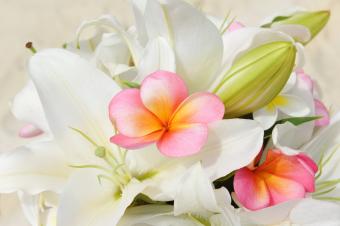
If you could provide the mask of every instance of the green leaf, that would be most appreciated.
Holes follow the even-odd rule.
[[[121,79],[122,84],[128,88],[140,88],[140,84],[133,82],[122,80]]]
[[[312,121],[317,120],[323,117],[321,116],[311,116],[307,117],[293,117],[280,120],[275,123],[278,124],[282,124],[286,122],[289,122],[296,126]]]

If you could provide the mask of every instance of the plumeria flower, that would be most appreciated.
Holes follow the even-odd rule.
[[[141,89],[127,89],[122,91],[113,98],[110,104],[110,116],[111,120],[116,126],[119,133],[111,138],[111,142],[130,149],[139,148],[157,141],[157,148],[165,155],[177,157],[191,155],[199,152],[206,142],[208,135],[208,125],[213,122],[218,123],[223,118],[224,112],[224,105],[216,95],[205,92],[195,93],[189,96],[187,89],[184,83],[176,74],[163,71],[158,71],[145,78],[141,85]]]
[[[340,192],[340,185],[339,181],[340,175],[338,164],[340,158],[339,145],[340,120],[338,113],[331,121],[330,125],[323,128],[309,142],[298,149],[294,149],[288,145],[294,145],[296,137],[299,137],[300,132],[298,127],[286,123],[282,125],[277,125],[275,130],[281,135],[277,136],[273,136],[273,141],[274,145],[282,150],[287,154],[293,155],[307,153],[318,165],[319,170],[315,176],[315,191],[305,198],[298,200],[294,200],[286,202],[270,207],[255,211],[242,210],[240,216],[245,225],[290,225],[290,224],[303,226],[308,225],[340,225],[340,218],[339,214],[340,206],[338,203]]]
[[[306,116],[310,114],[311,110],[305,100],[300,97],[301,96],[294,95],[294,89],[296,89],[296,75],[297,74],[293,73],[287,83],[285,87],[278,96],[273,99],[267,106],[253,113],[254,119],[260,122],[264,127],[264,129],[269,129],[279,119],[283,117],[279,114],[283,114],[292,117],[299,117]]]
[[[239,170],[235,173],[234,183],[234,187],[237,200],[246,208],[252,210],[261,209],[291,200],[304,198],[307,194],[315,191],[315,175],[318,169],[316,163],[306,155],[301,153],[301,154],[289,156],[284,154],[279,150],[273,150],[269,149],[265,161],[261,164],[253,169],[246,167]]]
[[[200,161],[211,182],[227,174],[236,169],[247,165],[258,153],[262,145],[263,129],[254,120],[237,119],[216,121],[208,125],[208,138],[200,153],[189,158],[177,159],[170,159],[157,152],[153,146],[137,151],[126,151],[109,142],[113,129],[107,110],[111,99],[121,90],[113,80],[80,57],[67,51],[59,49],[50,49],[36,53],[30,61],[29,66],[30,75],[35,87],[52,135],[45,139],[36,141],[0,156],[0,193],[9,193],[21,190],[29,195],[37,195],[45,191],[53,191],[60,194],[58,209],[57,225],[115,225],[128,207],[140,192],[155,200],[167,201],[173,200],[180,177],[190,166]]]
[[[305,73],[304,70],[301,69],[297,71],[297,75],[301,80],[304,84],[310,91],[313,95],[314,99],[315,115],[323,117],[315,121],[315,126],[319,127],[326,126],[330,123],[330,117],[329,112],[327,108],[324,103],[320,100],[319,99],[318,95],[315,89],[315,83],[308,74]]]

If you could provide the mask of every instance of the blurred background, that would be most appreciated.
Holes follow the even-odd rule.
[[[115,15],[121,22],[127,26],[133,23],[133,16],[128,0],[7,0],[0,0],[0,27],[1,31],[0,44],[0,141],[0,150],[9,149],[19,145],[20,140],[13,140],[19,128],[19,123],[15,123],[9,111],[10,103],[14,96],[23,86],[27,78],[26,65],[31,53],[24,46],[27,41],[32,41],[37,50],[52,47],[60,47],[65,42],[75,39],[75,31],[83,19],[91,19],[107,13]],[[256,25],[264,18],[279,11],[298,6],[311,10],[330,9],[332,14],[328,25],[306,48],[306,63],[305,71],[318,81],[323,92],[323,99],[327,105],[331,107],[333,112],[340,109],[340,77],[340,0],[334,0],[215,0],[192,0],[193,3],[198,4],[201,10],[213,15],[223,17],[230,11],[232,16],[236,16],[236,20],[240,21],[246,25]]]

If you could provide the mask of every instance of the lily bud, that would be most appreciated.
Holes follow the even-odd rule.
[[[325,11],[305,12],[300,12],[288,17],[278,17],[270,24],[265,25],[269,27],[270,27],[274,25],[301,25],[307,28],[310,32],[311,36],[309,41],[317,35],[324,27],[327,23],[329,19],[330,15],[330,11],[324,10]]]
[[[296,55],[296,48],[293,43],[284,41],[279,41],[262,45],[251,50],[238,58],[230,69],[226,73],[220,84],[214,89],[214,93],[220,97],[226,107],[225,116],[229,118],[241,116],[255,111],[267,105],[280,93],[287,81],[294,67]]]

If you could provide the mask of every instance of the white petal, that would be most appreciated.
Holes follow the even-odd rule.
[[[75,226],[111,226],[116,225],[124,213],[126,209],[132,202],[137,194],[139,194],[146,186],[135,180],[132,180],[124,189],[120,197],[115,197],[118,188],[109,183],[107,183],[100,185],[96,177],[100,172],[93,170],[81,169],[71,177],[67,186],[61,195],[58,213],[57,225],[60,226],[70,225]]]
[[[118,33],[110,33],[108,34],[104,34],[101,41],[98,45],[95,51],[94,55],[97,66],[102,67],[102,65],[113,64],[123,64],[128,65],[129,63],[130,57],[130,53],[128,48],[126,44],[122,38]]]
[[[211,180],[217,179],[226,175],[234,170],[241,168],[250,163],[254,159],[261,149],[263,141],[263,136],[264,132],[262,127],[255,120],[237,119],[232,119],[228,120],[222,120],[209,125],[209,136],[206,144],[198,155],[198,156],[202,161],[202,165],[208,174]]]
[[[198,163],[191,167],[188,171],[181,179],[180,183],[178,186],[178,190],[174,200],[174,214],[177,216],[183,214],[191,213],[196,214],[200,216],[208,216],[212,214],[210,213],[220,212],[220,209],[216,200],[213,187],[209,179],[203,170],[201,165],[202,164]]]
[[[311,199],[312,198],[308,198],[301,201],[292,211],[290,215],[290,219],[292,223],[301,225],[312,226],[335,226],[340,225],[340,205],[336,203],[329,202]]]
[[[275,106],[275,109],[269,109],[266,107],[263,108],[253,113],[254,120],[258,122],[263,126],[264,130],[266,130],[273,126],[275,123],[278,117],[278,112]]]
[[[172,72],[176,72],[176,66],[174,53],[172,49],[164,38],[159,37],[150,41],[145,48],[142,58],[138,67],[138,75],[136,79],[137,82],[141,82],[145,77],[154,72],[158,70],[163,70]]]
[[[202,224],[198,224],[190,219],[189,217],[185,216],[173,216],[173,206],[167,205],[145,205],[143,206],[129,208],[124,215],[121,221],[119,222],[118,226],[171,226],[199,226]]]
[[[295,201],[290,201],[286,202],[270,207],[255,211],[241,210],[240,212],[240,216],[242,223],[242,225],[273,225],[278,224],[285,221],[289,219],[289,216],[290,212],[297,204],[300,200],[293,200]]]
[[[28,123],[31,123],[39,128],[44,131],[49,131],[48,123],[47,122],[42,105],[40,100],[36,89],[32,81],[28,81],[26,85],[23,90],[16,95],[12,105],[12,111],[15,117],[18,119]]]
[[[297,154],[299,149],[303,143],[303,141],[308,138],[309,138],[308,133],[306,133],[301,132],[298,127],[288,122],[285,123],[276,125],[272,133],[272,138],[274,146],[276,147],[287,154]],[[308,136],[307,138],[306,138],[306,134]]]
[[[294,40],[286,34],[268,29],[255,27],[248,27],[232,32],[228,32],[223,35],[223,40],[224,50],[221,70],[218,71],[218,75],[216,81],[211,85],[210,90],[217,86],[224,77],[224,76],[228,71],[235,60],[240,56],[250,49],[255,48],[261,45],[271,42],[279,41],[283,41],[294,42]]]
[[[276,12],[271,15],[267,17],[261,21],[260,26],[263,25],[270,23],[276,18],[281,16],[286,17],[288,17],[298,13],[306,11],[304,8],[300,7],[291,7],[291,8],[278,12]]]
[[[66,182],[69,173],[69,169],[62,153],[53,143],[43,142],[45,143],[36,143],[29,146],[19,148],[15,150],[0,154],[0,192],[4,193],[8,193],[21,190],[29,194],[36,194],[47,190],[60,191]]]
[[[150,0],[145,10],[146,26],[149,35],[153,38],[159,35],[168,40],[170,44],[174,49],[176,58],[177,72],[186,82],[191,91],[206,90],[213,81],[215,73],[220,66],[223,48],[221,38],[218,29],[200,12],[189,4],[178,0],[168,0],[161,6],[155,0]]]
[[[302,25],[294,24],[273,24],[275,25],[271,26],[271,29],[285,33],[293,38],[298,41],[303,43],[308,42],[311,38],[311,34],[308,28]]]
[[[141,47],[138,42],[137,40],[124,30],[122,26],[115,18],[110,15],[104,15],[96,19],[84,21],[80,26],[77,31],[77,39],[78,41],[80,35],[83,31],[85,29],[92,26],[100,27],[104,26],[112,28],[115,31],[119,34],[124,41],[128,47],[135,63],[138,63],[140,58],[141,51]]]
[[[70,127],[78,129],[85,133],[92,139],[100,145],[109,146],[109,137],[113,134],[113,129],[108,114],[108,105],[110,100],[120,89],[115,82],[102,72],[98,70],[87,62],[87,61],[72,53],[61,49],[48,49],[35,54],[31,59],[29,66],[30,74],[37,88],[41,100],[52,132],[56,140],[62,149],[69,157],[70,161],[91,163],[95,159],[93,153],[95,147],[79,134],[71,129]]]
[[[284,94],[280,95],[287,101],[287,103],[283,105],[278,106],[278,107],[281,111],[287,115],[295,117],[300,117],[309,115],[310,111],[310,109],[307,103],[302,99],[293,95]]]
[[[39,195],[30,195],[20,192],[18,194],[20,201],[21,206],[24,214],[32,226],[37,225],[41,225],[40,217],[39,204]]]
[[[0,197],[0,225],[5,226],[32,226],[27,220],[20,206],[20,204],[16,193],[11,193],[13,194],[2,194]]]
[[[285,86],[281,92],[283,94],[287,93],[296,86],[297,80],[297,76],[295,72],[292,72],[292,73],[289,78]]]

